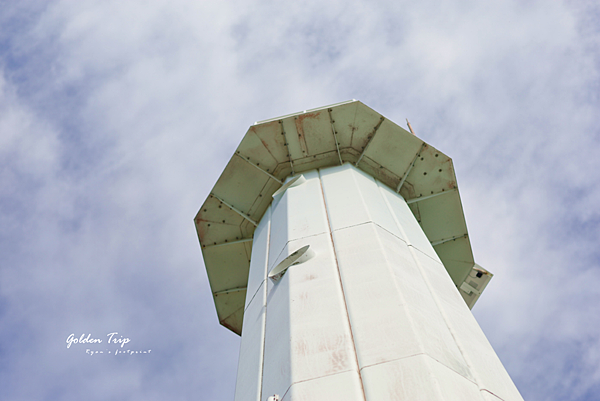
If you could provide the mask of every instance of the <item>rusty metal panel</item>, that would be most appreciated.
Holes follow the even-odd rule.
[[[230,209],[222,205],[215,197],[209,196],[198,213],[195,219],[195,223],[202,248],[209,246],[221,244],[243,238],[242,232],[240,226],[245,219]]]
[[[258,125],[254,125],[250,127],[248,132],[257,136],[268,151],[270,155],[278,161],[278,163],[282,163],[290,159],[289,158],[286,143],[279,121],[277,120]]]
[[[302,157],[310,156],[323,153],[330,151],[335,151],[336,147],[327,109],[323,109],[318,111],[304,113],[287,119],[295,129],[297,140],[301,139],[305,146],[305,150],[302,154]]]
[[[215,272],[210,283],[212,292],[214,293],[230,289],[237,288],[246,287],[247,283],[243,276],[247,277],[250,259],[250,253],[247,249],[245,243],[234,243],[225,245],[209,247],[205,248],[203,253],[206,264],[212,264],[221,266],[220,270]]]
[[[284,251],[285,256],[306,245],[310,245],[317,256],[301,264],[292,266],[286,272],[275,284],[269,279],[266,334],[263,381],[263,395],[279,394],[284,395],[293,384],[350,371],[357,371],[355,356],[334,254],[329,232],[288,242]],[[275,210],[273,216],[273,225],[277,214]]]
[[[246,215],[248,214],[250,209],[259,195],[261,190],[270,178],[262,173],[257,169],[251,168],[245,161],[238,157],[233,157],[230,161],[215,185],[212,192],[215,196],[233,206]],[[257,216],[253,220],[258,221],[261,216]]]
[[[415,355],[407,358],[367,367],[361,371],[364,387],[368,400],[395,400],[428,401],[440,400],[449,401],[482,401],[477,384],[469,380],[426,355]]]
[[[275,155],[270,152],[269,148],[273,148],[273,146],[269,146],[267,142],[263,142],[257,134],[258,127],[251,127],[236,150],[236,153],[242,157],[257,165],[267,172],[272,173],[280,162],[285,159],[278,160]]]
[[[361,154],[370,140],[376,128],[382,121],[384,117],[364,104],[358,102],[353,122],[351,123],[353,127],[352,131],[351,147],[355,149]]]
[[[381,166],[393,173],[400,179],[408,168],[414,157],[419,151],[424,141],[422,141],[410,133],[389,120],[385,119],[382,123],[366,149],[364,157],[370,159]]]
[[[355,130],[355,116],[357,112],[358,102],[354,102],[342,105],[335,107],[329,107],[333,121],[333,124],[336,130],[339,143],[340,149],[350,148],[352,143],[352,137]]]
[[[458,200],[458,191],[448,191],[448,193],[431,198],[416,202],[418,208],[421,216],[420,223],[424,230],[429,233],[428,238],[433,243],[467,234],[467,229],[466,224],[462,216],[462,208]]]
[[[423,148],[419,153],[414,165],[409,174],[407,179],[413,186],[415,193],[414,197],[420,197],[456,188],[456,179],[451,159],[440,151],[429,145],[425,144]]]
[[[243,322],[244,308],[244,303],[246,296],[246,289],[241,289],[238,291],[213,294],[214,299],[220,324],[239,335],[241,335]]]

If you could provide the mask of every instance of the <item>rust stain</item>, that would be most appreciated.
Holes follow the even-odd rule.
[[[331,362],[332,366],[331,373],[337,372],[344,369],[348,365],[348,361],[347,354],[344,349],[338,349],[331,354]]]
[[[270,128],[262,131],[267,135],[267,138],[272,139],[273,145],[278,146],[276,145],[284,146],[284,139],[280,138],[282,137],[280,130],[280,125],[279,121],[272,121],[264,126]],[[271,152],[271,147],[268,141],[264,140],[261,136],[256,133],[265,147]]]
[[[203,241],[207,233],[205,229],[202,224],[196,223],[197,232],[201,242]]]
[[[310,274],[305,276],[305,281],[309,281],[313,280],[317,278],[318,277],[313,274]]]
[[[299,341],[294,344],[294,350],[295,354],[303,356],[307,356],[310,354],[308,345],[307,344],[305,340],[301,340],[303,341]]]
[[[309,119],[317,119],[320,113],[307,113],[297,116],[295,119],[295,123],[296,129],[298,133],[298,138],[302,151],[307,155],[311,154],[310,153],[307,146],[306,141],[304,129],[304,120]]]

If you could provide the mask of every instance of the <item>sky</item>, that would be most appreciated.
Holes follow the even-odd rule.
[[[193,218],[250,125],[257,121],[351,99],[358,99],[403,127],[407,117],[418,136],[453,159],[475,260],[495,275],[472,311],[526,401],[583,401],[600,399],[600,156],[600,5],[591,1],[373,1],[345,0],[293,2],[259,1],[68,1],[0,0],[0,400],[233,400],[240,339],[218,323],[193,222]],[[70,334],[103,340],[101,344],[67,343]],[[89,354],[87,350],[106,350],[105,354]]]

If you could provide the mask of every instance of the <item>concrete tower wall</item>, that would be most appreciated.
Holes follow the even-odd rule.
[[[305,181],[276,196],[255,231],[249,272],[235,401],[264,401],[276,393],[280,400],[428,400],[523,400],[518,392],[403,198],[365,173],[348,164],[303,173]],[[267,277],[269,271],[289,255],[307,244],[315,254],[312,259],[290,267],[280,281],[274,282]]]

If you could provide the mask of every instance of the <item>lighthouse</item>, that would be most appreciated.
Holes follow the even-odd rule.
[[[234,401],[333,400],[345,401],[406,400],[458,400],[510,401],[523,399],[470,311],[493,275],[474,261],[451,158],[360,102],[354,100],[255,123],[250,127],[194,220],[219,320],[224,327],[242,336]]]

